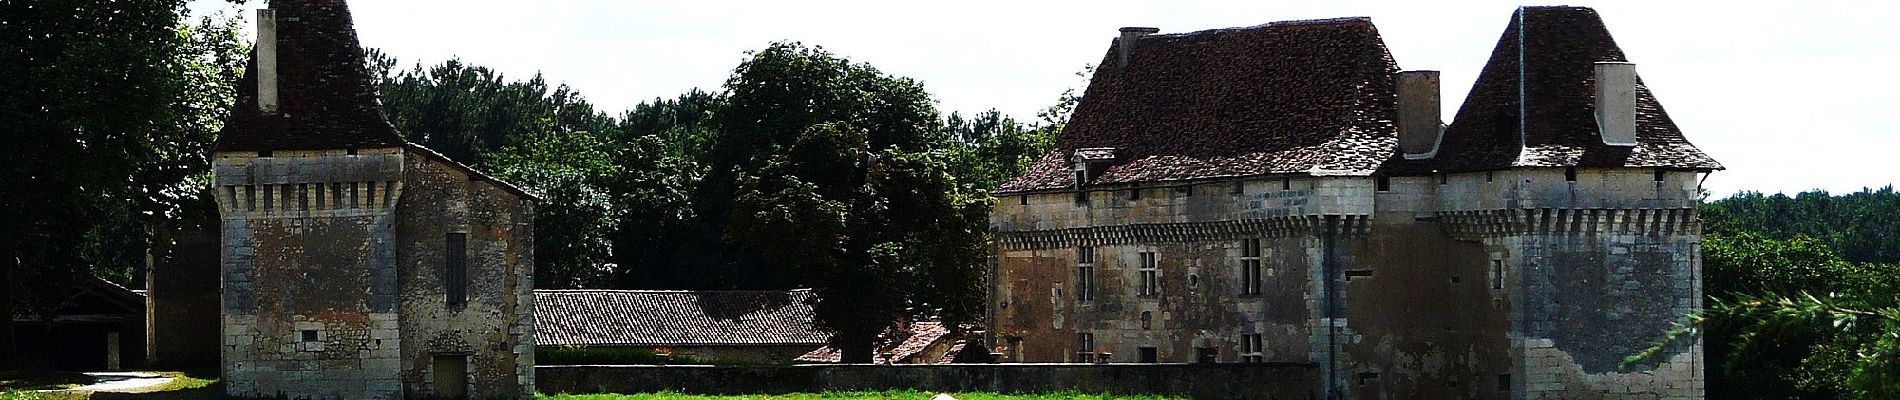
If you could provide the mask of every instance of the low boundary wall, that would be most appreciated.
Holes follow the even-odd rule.
[[[884,365],[703,366],[537,366],[536,386],[541,393],[645,393],[665,391],[692,394],[721,395],[840,391],[914,390],[940,392],[1043,393],[1071,391],[1085,393],[1173,395],[1202,399],[1315,399],[1320,383],[1317,365],[1305,363],[1269,363],[1261,364],[1008,364]]]

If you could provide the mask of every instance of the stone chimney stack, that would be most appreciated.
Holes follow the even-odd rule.
[[[279,89],[276,24],[274,9],[258,9],[257,14],[257,37],[254,49],[257,68],[257,102],[260,112],[266,114],[278,113],[279,107]]]
[[[1595,97],[1596,116],[1601,138],[1605,144],[1620,146],[1632,146],[1637,144],[1636,135],[1636,113],[1635,109],[1637,100],[1635,64],[1626,62],[1599,62],[1594,65]]]
[[[1437,152],[1444,129],[1441,118],[1440,87],[1440,71],[1403,71],[1399,73],[1397,81],[1399,145],[1404,158],[1413,160],[1433,158]]]
[[[1121,35],[1119,39],[1120,59],[1120,67],[1125,68],[1130,64],[1134,52],[1137,39],[1143,36],[1159,32],[1158,28],[1150,27],[1125,27],[1120,29]]]

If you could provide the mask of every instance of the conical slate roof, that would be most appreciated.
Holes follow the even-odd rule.
[[[240,82],[237,105],[213,150],[220,151],[307,150],[394,147],[404,146],[405,142],[383,114],[374,81],[365,62],[365,53],[359,42],[348,7],[343,0],[273,0],[269,8],[275,12],[279,85],[279,113],[264,115],[258,108],[258,67],[255,55]]]
[[[1456,172],[1521,167],[1618,167],[1693,170],[1720,170],[1722,166],[1687,141],[1647,86],[1637,79],[1637,146],[1608,145],[1600,138],[1595,117],[1593,68],[1596,62],[1628,62],[1596,10],[1582,6],[1521,7],[1515,14],[1445,135],[1438,153],[1430,160],[1392,160],[1387,171],[1395,174],[1440,171]]]

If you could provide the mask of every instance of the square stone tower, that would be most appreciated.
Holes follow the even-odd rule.
[[[238,104],[214,148],[213,169],[221,216],[222,336],[223,376],[230,396],[328,399],[395,399],[407,397],[529,398],[533,395],[532,195],[403,139],[385,118],[343,0],[276,0],[258,14],[258,38],[252,62],[241,82]]]

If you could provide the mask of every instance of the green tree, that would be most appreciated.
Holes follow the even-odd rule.
[[[835,332],[832,340],[846,362],[870,362],[877,337],[902,317],[941,317],[953,324],[967,321],[981,305],[969,295],[979,295],[987,198],[954,180],[941,153],[951,143],[930,98],[917,81],[887,76],[872,68],[797,43],[775,43],[741,63],[727,83],[727,100],[712,114],[717,132],[707,154],[707,177],[694,204],[708,224],[717,226],[730,257],[722,267],[735,284],[769,287],[804,284],[813,287],[820,296],[815,308],[819,325]]]
[[[194,25],[184,21],[184,1],[25,0],[0,3],[0,74],[0,120],[8,121],[0,130],[8,143],[0,173],[0,231],[0,360],[11,356],[12,315],[17,312],[45,315],[60,305],[73,284],[93,273],[127,282],[140,259],[140,251],[150,232],[163,231],[168,219],[183,213],[193,202],[208,164],[203,157],[232,101],[232,87],[245,45],[237,40],[232,19],[207,19]]]
[[[1900,291],[1900,268],[1886,264],[1855,263],[1843,260],[1823,241],[1798,234],[1786,241],[1747,231],[1709,234],[1704,237],[1705,291],[1710,308],[1703,314],[1689,317],[1691,322],[1669,333],[1665,340],[1632,360],[1656,356],[1673,341],[1685,340],[1696,332],[1705,336],[1705,357],[1718,365],[1707,372],[1708,394],[1711,398],[1768,399],[1792,398],[1815,399],[1840,398],[1867,399],[1891,398],[1892,380],[1874,379],[1873,375],[1893,368],[1892,348],[1882,343],[1893,331],[1890,323],[1868,314],[1883,315],[1895,306],[1893,293]]]

